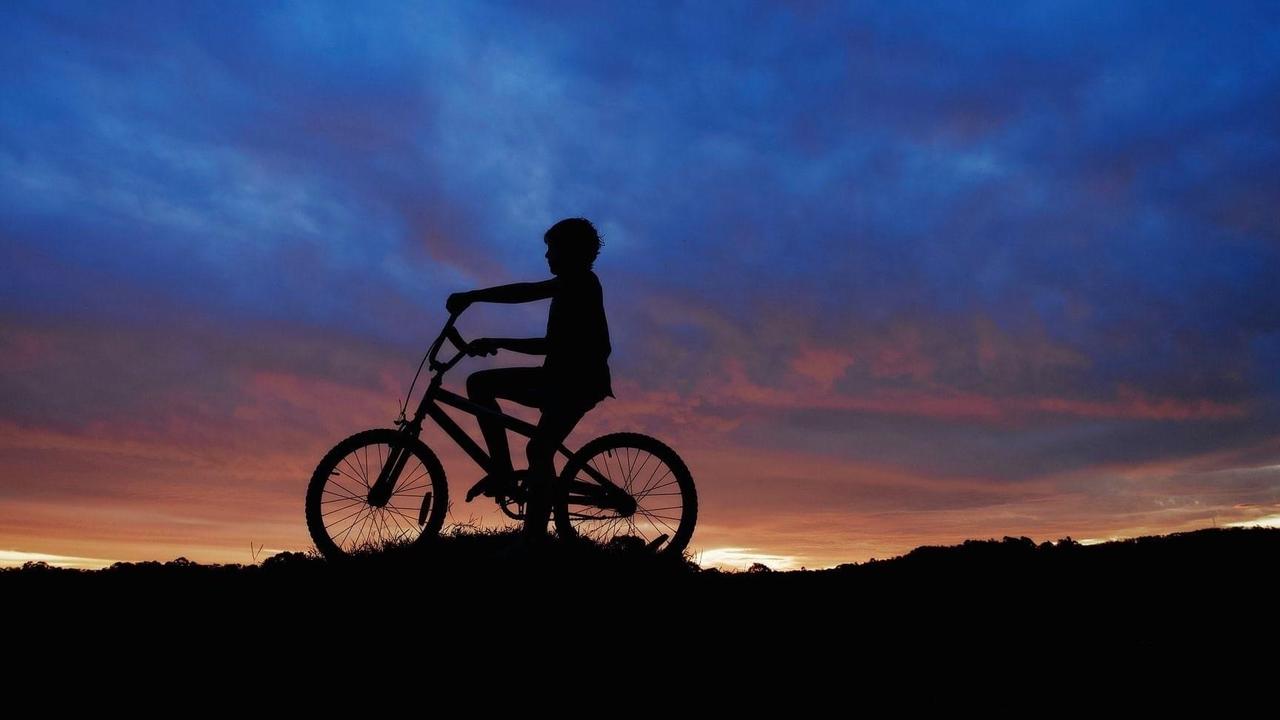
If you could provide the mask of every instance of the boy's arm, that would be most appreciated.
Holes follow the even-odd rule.
[[[557,278],[539,282],[516,283],[449,295],[445,308],[452,314],[459,314],[471,304],[477,302],[506,303],[506,304],[532,302],[552,297],[555,293],[558,286]]]
[[[525,339],[503,338],[494,339],[494,342],[497,347],[525,354],[536,355],[547,355],[547,344],[545,336],[540,338],[529,338]]]
[[[485,356],[496,353],[500,348],[531,355],[547,355],[547,343],[545,337],[524,339],[508,338],[480,338],[469,343],[466,352],[472,356]]]

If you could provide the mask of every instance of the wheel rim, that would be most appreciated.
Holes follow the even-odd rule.
[[[367,500],[370,487],[374,484],[391,449],[389,443],[369,443],[353,450],[338,460],[331,469],[320,496],[319,513],[326,537],[344,554],[376,552],[416,542],[425,529],[429,514],[422,512],[424,499],[432,490],[432,478],[426,465],[411,450],[386,506],[374,507]]]
[[[567,506],[569,523],[575,534],[601,544],[616,542],[638,542],[662,552],[678,537],[686,512],[686,504],[679,476],[671,464],[649,450],[633,447],[617,447],[594,454],[586,463],[632,496],[637,505],[635,514],[626,516],[616,510],[572,501]],[[575,479],[595,484],[594,480],[581,468]]]

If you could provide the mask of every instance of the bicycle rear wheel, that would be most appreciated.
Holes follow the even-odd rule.
[[[322,459],[311,478],[306,499],[306,516],[309,532],[318,550],[327,558],[334,560],[361,554],[380,553],[394,548],[419,545],[438,534],[447,512],[448,500],[444,470],[433,452],[419,440],[394,429],[375,429],[362,432],[343,440]],[[395,447],[406,447],[409,452],[395,484],[384,502],[370,504],[370,491]]]
[[[680,555],[690,542],[697,519],[697,497],[690,471],[675,451],[655,438],[635,433],[616,433],[597,438],[589,442],[571,458],[560,475],[554,512],[557,532],[564,538],[584,538],[604,545],[628,541],[641,543],[662,554]],[[611,501],[602,492],[596,473],[621,489],[634,501],[634,508]]]

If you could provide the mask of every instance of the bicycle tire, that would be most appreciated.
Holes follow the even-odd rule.
[[[685,463],[673,449],[655,438],[637,433],[614,433],[591,440],[572,456],[559,477],[554,513],[556,530],[560,537],[568,539],[586,538],[605,546],[627,536],[637,538],[660,554],[680,555],[688,545],[696,524],[698,507],[696,491],[692,477]],[[610,513],[586,504],[577,503],[569,490],[572,481],[589,479],[582,469],[589,465],[629,493],[637,504],[636,512],[629,516],[616,512]]]
[[[420,546],[438,535],[448,510],[448,492],[444,469],[433,451],[420,440],[395,429],[381,428],[360,432],[341,441],[323,457],[310,479],[305,505],[308,530],[317,549],[329,560],[338,560],[361,554],[375,554],[403,546]],[[402,446],[407,440],[410,457],[385,507],[374,507],[368,503],[367,490],[375,480],[386,455],[393,443]]]

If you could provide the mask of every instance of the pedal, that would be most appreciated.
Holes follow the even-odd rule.
[[[515,484],[511,475],[505,474],[495,475],[491,474],[485,476],[468,490],[465,500],[469,503],[478,496],[483,495],[494,498],[498,498],[514,489]]]
[[[482,494],[489,479],[489,476],[485,476],[471,487],[467,492],[465,498],[465,502],[469,503],[473,501],[474,498]]]
[[[658,537],[647,544],[647,549],[651,551],[655,551],[659,546],[669,538],[669,535],[663,534]]]

